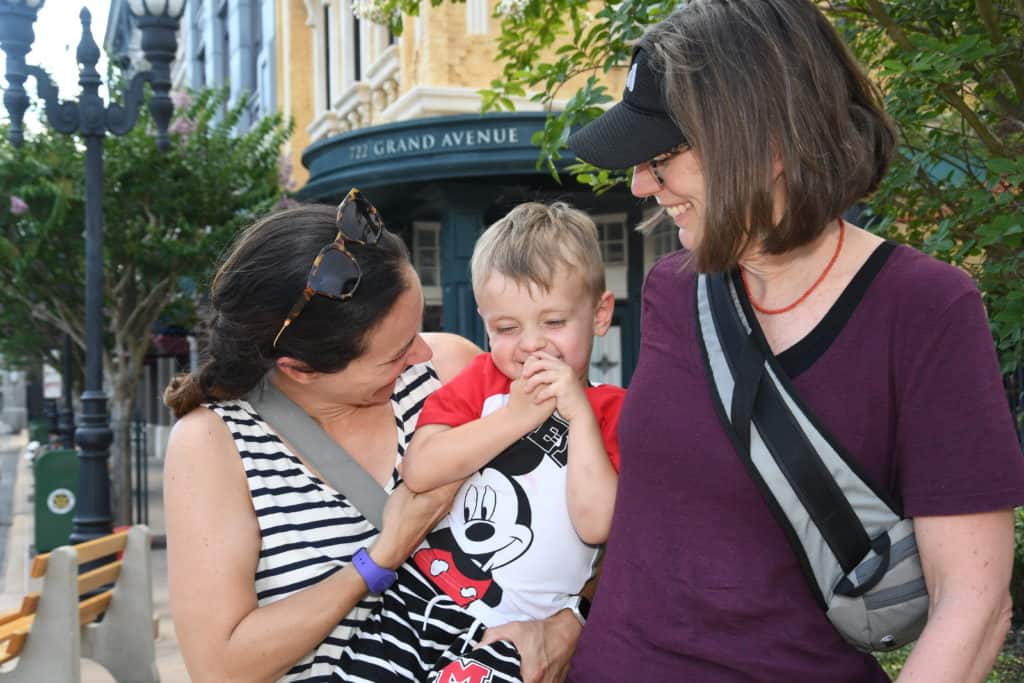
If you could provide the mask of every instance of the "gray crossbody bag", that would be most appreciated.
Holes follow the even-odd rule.
[[[389,495],[378,482],[358,464],[348,452],[326,434],[317,422],[279,390],[266,377],[244,397],[269,426],[299,452],[303,459],[313,467],[323,481],[340,493],[379,531],[382,527],[383,510]]]
[[[719,414],[736,451],[788,537],[819,604],[841,635],[861,651],[887,651],[916,640],[927,621],[929,602],[914,535],[913,520],[901,516],[897,506],[871,484],[845,450],[802,404],[758,329],[752,328],[753,313],[744,311],[733,279],[722,273],[699,275],[697,286],[697,313],[700,339]]]

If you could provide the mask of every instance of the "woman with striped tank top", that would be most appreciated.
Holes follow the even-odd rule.
[[[178,420],[168,445],[164,484],[171,605],[179,644],[192,681],[327,681],[351,632],[365,620],[381,593],[380,578],[401,565],[448,508],[456,486],[413,495],[400,482],[398,468],[425,398],[480,350],[457,335],[419,334],[423,311],[423,294],[402,240],[385,229],[377,211],[355,190],[338,207],[304,206],[270,215],[246,230],[232,247],[212,283],[203,363],[190,374],[175,378],[164,397]],[[379,533],[345,497],[320,479],[312,467],[265,422],[244,396],[265,378],[318,422],[390,495]],[[543,664],[534,669],[563,671],[580,632],[575,620],[556,617],[524,626],[520,656]]]

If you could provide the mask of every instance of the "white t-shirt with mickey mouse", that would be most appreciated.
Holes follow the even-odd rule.
[[[592,575],[600,547],[584,544],[571,523],[567,502],[568,424],[555,413],[543,424],[511,446],[465,482],[455,498],[450,513],[434,529],[414,556],[415,564],[437,587],[489,627],[512,621],[547,618],[564,607]],[[458,376],[429,396],[418,419],[418,425],[441,424],[456,427],[489,414],[508,403],[511,380],[500,372],[487,352],[476,357]],[[611,385],[588,386],[586,393],[598,422],[609,459],[618,471],[617,422],[625,390]]]

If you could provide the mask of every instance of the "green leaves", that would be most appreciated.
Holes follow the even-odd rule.
[[[1024,213],[1024,5],[992,0],[853,0],[820,4],[881,88],[887,108],[899,127],[904,145],[882,187],[868,201],[873,230],[923,249],[974,274],[982,288],[1005,370],[1014,369],[1024,360],[1022,297],[1024,270],[1019,216]],[[494,16],[502,23],[495,58],[503,66],[502,76],[481,92],[483,110],[514,110],[515,98],[527,97],[552,112],[547,125],[534,141],[542,146],[538,166],[557,176],[569,130],[596,117],[619,93],[608,93],[605,77],[628,63],[632,45],[646,27],[666,17],[678,4],[677,0],[631,0],[592,2],[585,0],[501,0]],[[565,167],[577,180],[603,192],[628,180],[628,174],[614,174],[580,163]],[[419,13],[420,0],[374,0],[380,7],[412,15]],[[432,7],[445,0],[431,0]]]
[[[1024,103],[1015,67],[1019,67],[1023,16],[1005,4],[974,0],[906,0],[902,2],[870,3],[858,0],[828,11],[842,23],[843,32],[857,56],[878,79],[887,108],[899,127],[904,145],[879,191],[868,200],[873,213],[891,219],[886,235],[922,249],[972,273],[983,292],[1004,371],[1012,371],[1024,361],[1024,161]]]
[[[204,283],[221,252],[240,227],[271,208],[282,195],[277,176],[279,151],[289,132],[278,116],[264,119],[243,135],[234,131],[247,106],[244,100],[229,107],[225,91],[197,92],[175,112],[171,150],[161,154],[156,148],[147,106],[134,129],[123,137],[108,136],[105,143],[104,246],[107,334],[113,348],[127,351],[110,355],[109,373],[128,372],[149,344],[150,329],[164,307],[183,297],[175,287],[165,293],[166,283],[184,277]],[[0,144],[0,198],[6,207],[9,193],[23,198],[30,209],[20,216],[0,209],[0,277],[7,285],[0,295],[0,355],[28,361],[55,345],[65,330],[80,340],[84,316],[84,198],[83,151],[76,139],[47,130],[29,139],[20,151]],[[191,308],[191,299],[186,296],[181,305]]]

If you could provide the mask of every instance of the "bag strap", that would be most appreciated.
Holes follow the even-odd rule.
[[[265,378],[244,397],[270,427],[300,453],[302,458],[314,468],[322,480],[345,497],[366,520],[378,530],[382,528],[383,510],[389,496],[382,486],[339,444],[331,438],[315,420]]]
[[[851,459],[786,384],[785,376],[762,336],[755,317],[745,313],[734,284],[726,274],[700,274],[697,289],[697,313],[701,342],[719,413],[736,450],[788,537],[819,600],[825,605],[844,573],[850,573],[873,549],[882,554],[884,542],[872,543],[872,539],[900,518],[857,470]]]

